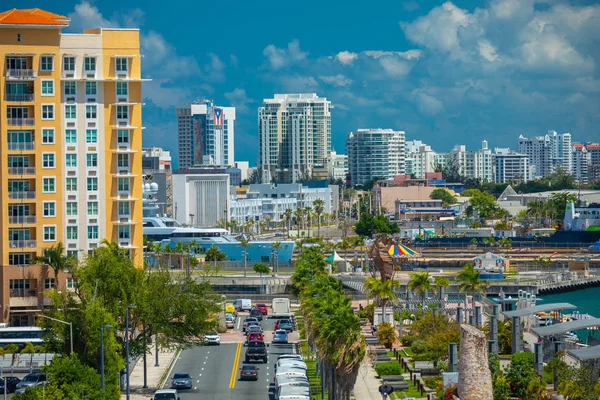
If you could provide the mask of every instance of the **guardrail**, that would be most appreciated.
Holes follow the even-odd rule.
[[[8,150],[34,150],[35,146],[34,142],[8,142]]]
[[[9,199],[35,199],[36,197],[36,192],[34,191],[9,191],[8,194]]]
[[[35,215],[33,216],[9,216],[9,223],[14,224],[31,224],[36,223],[36,217]]]

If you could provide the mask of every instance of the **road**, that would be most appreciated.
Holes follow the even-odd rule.
[[[258,381],[239,381],[239,370],[244,363],[244,350],[243,344],[245,338],[240,329],[241,323],[246,316],[242,314],[236,322],[235,329],[221,336],[221,346],[200,346],[185,350],[181,354],[172,371],[171,376],[177,372],[188,372],[193,378],[194,388],[190,390],[182,390],[180,396],[182,400],[202,399],[211,400],[265,400],[274,399],[274,395],[268,391],[273,380],[274,365],[279,355],[294,352],[296,347],[292,344],[284,345],[271,345],[274,319],[263,319],[261,325],[265,333],[265,342],[269,344],[269,360],[266,365],[259,361],[254,362],[258,367]],[[297,342],[298,338],[297,332],[293,332],[289,338],[291,342]]]

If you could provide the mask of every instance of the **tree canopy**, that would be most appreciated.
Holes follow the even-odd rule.
[[[430,195],[430,199],[435,199],[444,201],[443,202],[443,207],[447,207],[456,203],[457,202],[455,197],[447,190],[442,188],[436,188],[438,189],[434,189]]]
[[[371,237],[375,234],[382,233],[394,234],[399,232],[399,226],[394,222],[390,221],[388,217],[383,215],[377,215],[373,216],[370,212],[362,212],[359,220],[355,223],[354,227],[356,234],[360,236]]]

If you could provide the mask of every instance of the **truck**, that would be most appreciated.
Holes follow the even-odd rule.
[[[288,298],[274,298],[272,302],[273,315],[275,318],[280,317],[289,317],[290,315],[290,302]]]
[[[250,341],[245,345],[246,347],[245,362],[248,363],[254,360],[262,360],[264,364],[267,363],[267,357],[268,359],[267,350],[268,345],[263,342],[265,341]]]

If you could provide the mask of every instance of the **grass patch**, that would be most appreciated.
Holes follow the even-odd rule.
[[[307,376],[309,381],[311,393],[312,393],[311,398],[314,400],[325,400],[321,398],[321,377],[317,375],[317,365],[316,361],[312,361],[313,355],[311,351],[307,341],[301,341],[300,344],[301,353],[305,360],[307,367]]]
[[[409,383],[409,389],[403,391],[401,390],[392,393],[389,397],[391,399],[402,399],[405,397],[403,396],[417,398],[422,397],[422,396],[416,385],[412,383],[412,381],[408,380],[410,381],[406,381]]]

